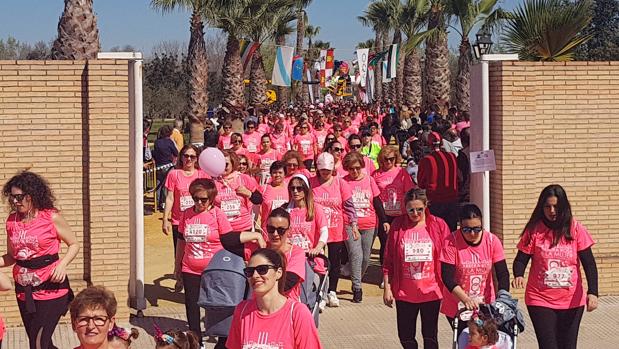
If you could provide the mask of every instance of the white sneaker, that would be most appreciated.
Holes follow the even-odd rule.
[[[383,280],[379,286],[380,289],[384,289],[384,282]]]
[[[326,306],[327,301],[325,299],[321,299],[321,301],[319,303],[319,311],[321,314],[324,310]]]
[[[330,291],[327,296],[327,305],[330,307],[339,307],[340,303],[335,292],[334,291]]]

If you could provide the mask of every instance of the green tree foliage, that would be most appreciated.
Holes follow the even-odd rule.
[[[594,0],[593,7],[593,18],[586,30],[585,33],[591,35],[591,39],[580,47],[577,54],[578,60],[604,61],[608,60],[615,61],[619,60],[619,0]]]
[[[143,85],[144,111],[145,116],[152,119],[173,118],[182,118],[185,114],[187,109],[189,97],[189,76],[185,58],[173,55],[162,54],[164,55],[158,55],[144,64]]]
[[[51,55],[51,49],[50,45],[41,40],[33,45],[18,41],[16,38],[9,36],[6,40],[0,39],[0,60],[40,60],[49,59]]]

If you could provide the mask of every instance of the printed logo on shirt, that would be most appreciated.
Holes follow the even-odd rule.
[[[248,341],[244,343],[242,349],[284,349],[284,343],[269,342],[268,340],[269,332],[259,332],[257,341]]]
[[[358,186],[356,186],[352,193],[353,204],[357,212],[358,217],[367,217],[371,215],[370,206],[370,196],[371,196],[369,191],[365,191]]]
[[[328,228],[334,228],[338,227],[339,218],[339,211],[335,208],[341,206],[342,202],[341,197],[329,197],[329,193],[324,193],[320,196],[316,195],[314,200],[318,203],[323,206],[323,210],[326,219],[328,223]]]
[[[35,286],[39,286],[42,282],[41,278],[34,272],[26,268],[19,268],[17,275],[17,283],[23,286],[27,286],[30,285]]]
[[[387,188],[385,197],[384,195],[385,200],[383,202],[384,208],[387,214],[392,215],[399,215],[401,212],[401,204],[398,198],[398,194],[396,189],[392,188]]]

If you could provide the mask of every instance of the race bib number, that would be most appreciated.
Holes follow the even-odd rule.
[[[404,242],[404,256],[405,262],[409,263],[418,262],[429,262],[433,260],[432,251],[432,242],[422,242],[408,243]]]
[[[247,150],[250,152],[255,153],[257,150],[257,145],[252,143],[249,143],[247,147]]]
[[[572,286],[572,283],[571,279],[573,271],[571,267],[554,267],[546,271],[544,277],[544,283],[547,287],[552,288],[568,288]]]
[[[190,196],[181,196],[180,199],[180,208],[181,212],[182,212],[189,208],[193,207],[195,203],[194,202],[193,198]]]
[[[203,243],[207,241],[209,230],[209,226],[204,224],[188,224],[185,228],[184,236],[187,243]]]
[[[241,212],[241,201],[238,199],[231,199],[227,200],[222,200],[221,203],[221,208],[224,212],[228,218],[239,216]]]

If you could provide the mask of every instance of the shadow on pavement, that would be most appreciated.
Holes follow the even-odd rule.
[[[173,288],[168,287],[161,285],[162,281],[166,280],[170,280],[174,281],[174,275],[170,274],[166,274],[161,277],[153,280],[153,284],[145,284],[144,287],[145,297],[151,306],[158,306],[158,300],[164,300],[180,304],[184,304],[184,294],[180,292],[175,292]]]

